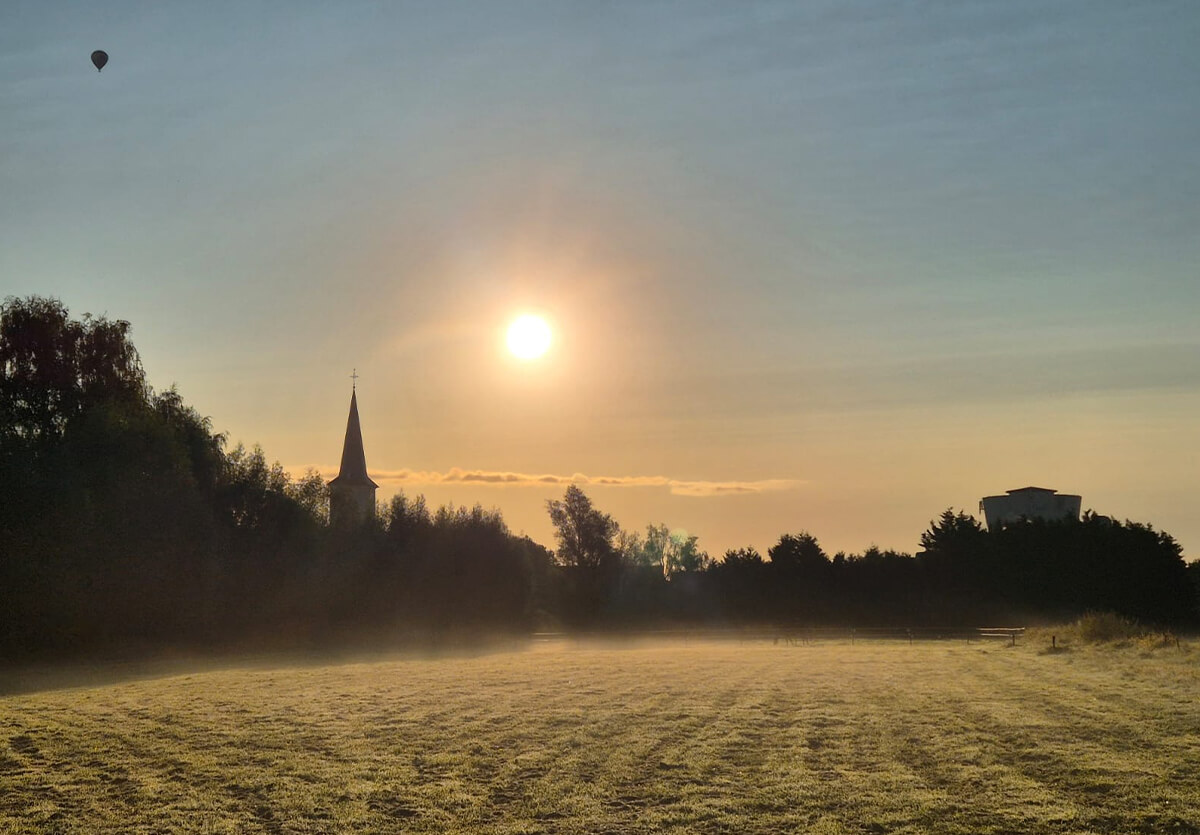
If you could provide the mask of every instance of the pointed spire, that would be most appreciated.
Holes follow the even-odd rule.
[[[353,390],[339,473],[334,479],[330,481],[330,485],[361,485],[373,488],[379,487],[369,477],[367,471],[355,390]]]

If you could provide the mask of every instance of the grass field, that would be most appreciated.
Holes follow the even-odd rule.
[[[470,657],[392,660],[305,667],[266,664],[0,697],[0,832],[688,832],[940,833],[1138,832],[1200,833],[1200,653],[1190,649],[1084,649],[1052,654],[1036,647],[952,643],[832,642],[803,646],[727,642],[611,648],[563,644]]]

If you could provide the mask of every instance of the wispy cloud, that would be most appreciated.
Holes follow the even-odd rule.
[[[369,476],[382,486],[400,487],[457,484],[508,487],[538,487],[571,485],[628,488],[666,488],[674,495],[702,497],[755,494],[796,488],[804,482],[794,479],[771,479],[748,481],[717,481],[676,479],[665,476],[619,476],[575,474],[540,474],[456,468],[444,472],[407,470],[372,470]],[[336,468],[318,468],[327,479],[336,474]]]

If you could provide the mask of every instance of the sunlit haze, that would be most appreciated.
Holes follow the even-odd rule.
[[[913,551],[927,522],[949,506],[976,512],[980,497],[1031,484],[1082,495],[1084,509],[1150,523],[1177,536],[1190,559],[1200,556],[1200,279],[1200,3],[1085,0],[902,4],[885,0],[794,2],[143,3],[13,1],[0,12],[0,295],[56,295],[72,310],[128,319],[152,386],[179,392],[233,442],[258,443],[291,471],[337,472],[355,368],[367,466],[385,501],[398,489],[440,503],[495,505],[512,529],[554,546],[545,504],[574,482],[629,530],[660,522],[696,535],[712,555],[807,528],[829,552],[878,546]],[[520,312],[544,310],[549,330],[507,331]],[[98,48],[110,57],[101,73],[89,58]]]

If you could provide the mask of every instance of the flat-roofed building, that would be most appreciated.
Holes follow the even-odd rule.
[[[1078,521],[1082,500],[1080,495],[1060,494],[1052,489],[1031,486],[1006,491],[1005,495],[986,496],[980,501],[980,510],[984,515],[988,529],[993,530],[1024,519],[1058,520],[1068,518]]]

